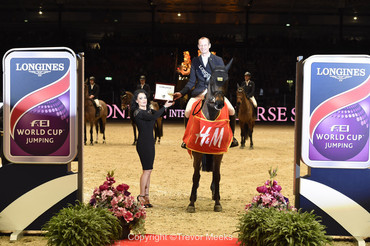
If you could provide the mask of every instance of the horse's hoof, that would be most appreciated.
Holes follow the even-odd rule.
[[[196,207],[192,206],[189,205],[186,210],[186,212],[191,213],[195,213],[195,208]]]
[[[94,145],[92,141],[90,144],[92,147]]]
[[[255,148],[252,146],[250,146],[250,149],[253,150]]]
[[[101,143],[106,144],[106,141],[105,140]]]
[[[95,141],[95,144],[98,144],[98,141]]]
[[[240,148],[240,149],[244,149],[245,147],[245,145],[241,145]]]
[[[214,207],[214,211],[217,212],[221,212],[222,210],[222,206],[220,205],[215,205]]]

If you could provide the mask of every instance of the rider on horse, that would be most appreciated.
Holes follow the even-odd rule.
[[[100,113],[100,107],[101,109],[100,103],[98,98],[100,89],[98,84],[95,83],[95,77],[91,76],[89,79],[90,84],[88,87],[89,98],[92,100],[96,109],[96,117],[98,117]]]
[[[191,94],[192,98],[189,100],[185,110],[185,125],[187,125],[189,115],[193,104],[199,99],[204,99],[205,94],[207,93],[207,89],[209,81],[211,74],[211,69],[210,65],[208,61],[212,61],[215,66],[221,65],[224,66],[224,63],[221,57],[214,55],[209,51],[211,44],[208,38],[203,37],[198,40],[198,47],[202,55],[193,58],[190,73],[190,77],[188,82],[183,89],[179,92],[174,92],[174,100],[178,99],[186,94],[194,87],[194,89]],[[225,96],[225,103],[228,105],[230,118],[230,127],[234,135],[235,125],[235,111],[228,99]],[[232,147],[239,146],[237,141],[233,136],[233,140],[231,146]],[[185,143],[182,143],[181,147],[185,148],[186,147]]]
[[[251,76],[251,73],[247,71],[244,75],[245,81],[242,82],[242,86],[244,90],[246,96],[252,103],[254,107],[254,114],[256,115],[257,104],[256,100],[254,96],[255,92],[255,84],[254,82],[250,80]]]

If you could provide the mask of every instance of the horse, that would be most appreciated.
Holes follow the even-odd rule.
[[[99,100],[101,108],[99,115],[100,116],[96,116],[96,108],[94,105],[93,101],[89,97],[88,89],[88,85],[84,83],[84,139],[84,144],[86,145],[87,140],[86,131],[86,123],[89,122],[90,126],[90,145],[93,145],[93,127],[95,124],[96,132],[96,139],[95,143],[98,143],[98,137],[99,127],[100,129],[100,133],[103,134],[103,143],[105,143],[105,128],[108,111],[108,110],[107,106],[105,102],[101,100]]]
[[[154,130],[155,138],[155,142],[160,143],[161,139],[163,135],[163,119],[164,118],[160,117],[156,120],[153,130]],[[126,91],[122,93],[121,98],[121,108],[122,110],[126,110],[130,104],[134,94],[129,91]],[[133,117],[130,117],[130,111],[129,109],[127,114],[130,118],[133,129],[134,137],[134,141],[132,145],[136,145],[137,141],[137,135],[136,131],[137,127]],[[159,110],[159,106],[157,102],[152,101],[149,103],[151,103],[150,107],[154,110],[158,111]]]
[[[240,149],[245,147],[245,143],[249,136],[250,142],[250,149],[253,149],[253,140],[252,136],[256,118],[253,112],[253,106],[251,101],[247,98],[243,87],[238,84],[236,93],[238,110],[239,124],[241,132],[241,145]]]
[[[194,112],[197,106],[194,108],[193,115],[198,114],[200,109],[202,114],[203,114],[207,121],[215,121],[218,117],[221,111],[220,111],[224,106],[224,100],[228,78],[228,71],[232,63],[232,59],[226,66],[218,66],[214,68],[212,63],[210,60],[211,69],[212,71],[208,86],[207,93],[197,113]],[[199,186],[201,166],[204,153],[198,152],[196,150],[192,150],[193,162],[193,167],[194,171],[192,179],[193,183],[190,198],[190,202],[186,209],[187,212],[191,213],[195,213],[195,204],[197,197],[197,189]],[[214,212],[221,212],[222,208],[220,201],[219,185],[220,181],[220,169],[223,153],[221,154],[213,154],[212,177],[212,182],[211,186],[212,194],[212,198],[215,202],[214,207]],[[207,135],[208,131],[204,134],[197,133],[194,135]],[[230,131],[231,136],[229,139],[231,144],[232,136],[231,129]],[[226,124],[229,124],[227,118]]]

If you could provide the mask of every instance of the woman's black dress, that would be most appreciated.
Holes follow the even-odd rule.
[[[143,170],[149,170],[153,169],[153,166],[155,154],[155,143],[153,134],[153,130],[156,119],[160,117],[165,111],[165,107],[163,107],[157,111],[151,110],[148,111],[139,109],[135,110],[134,115],[135,122],[138,128],[138,138],[136,146],[136,149],[139,155],[141,162]]]

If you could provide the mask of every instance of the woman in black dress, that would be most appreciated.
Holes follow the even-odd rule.
[[[142,166],[143,172],[140,179],[140,195],[136,198],[141,202],[147,207],[152,207],[149,201],[149,194],[150,176],[153,168],[153,164],[155,156],[155,143],[153,134],[153,130],[156,119],[160,117],[165,111],[165,109],[173,105],[173,102],[167,101],[162,108],[157,111],[150,109],[147,99],[148,97],[146,90],[141,89],[134,91],[134,96],[131,103],[131,107],[132,115],[136,124],[138,128],[138,138],[137,142],[136,147]]]

